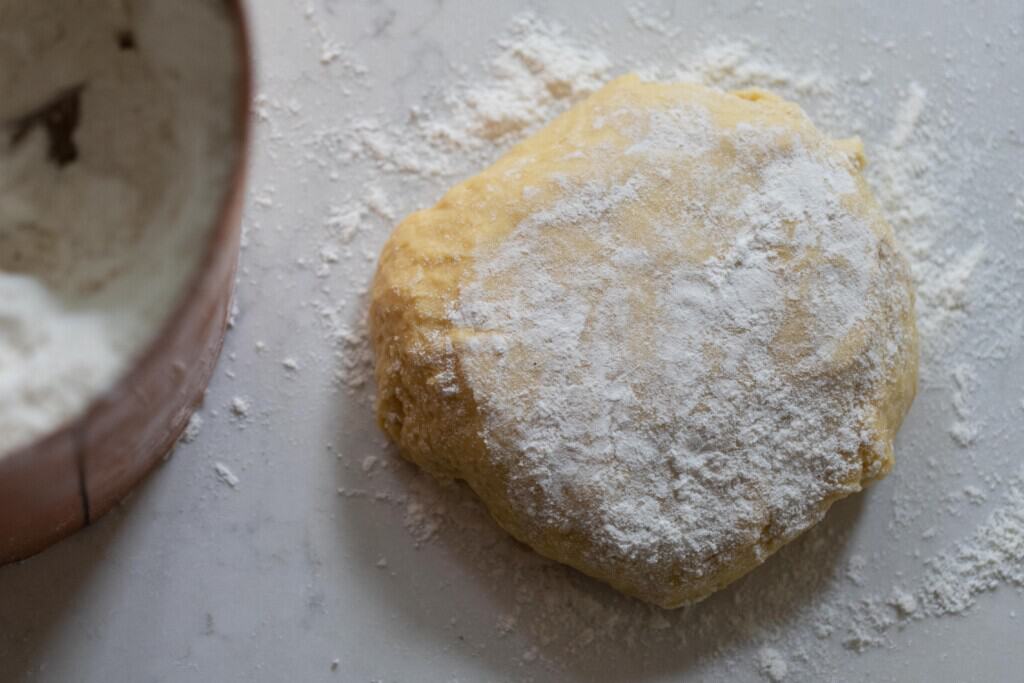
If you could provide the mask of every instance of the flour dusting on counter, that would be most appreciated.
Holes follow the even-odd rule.
[[[648,79],[695,81],[724,89],[763,87],[801,104],[830,136],[861,135],[866,147],[869,180],[912,265],[923,348],[921,393],[897,445],[894,474],[867,494],[872,513],[858,521],[858,503],[848,501],[755,573],[702,604],[667,613],[633,601],[519,547],[493,524],[478,501],[459,484],[440,485],[377,444],[351,439],[326,452],[340,474],[329,490],[343,507],[345,542],[356,547],[384,523],[405,529],[408,548],[383,542],[361,558],[370,570],[386,555],[388,572],[373,572],[375,590],[438,589],[453,607],[437,651],[462,648],[476,657],[484,652],[518,668],[525,680],[563,680],[612,653],[626,661],[684,660],[707,679],[828,680],[847,672],[852,658],[906,645],[947,614],[969,614],[991,593],[1019,587],[1020,500],[1011,434],[992,434],[991,381],[1020,350],[1023,280],[1011,253],[1001,254],[972,206],[980,192],[975,179],[990,149],[962,132],[941,77],[915,80],[888,73],[882,62],[851,66],[824,49],[820,59],[797,61],[781,47],[710,30],[697,42],[678,38],[697,16],[675,16],[635,2],[621,16],[622,25],[575,23],[567,29],[535,13],[519,14],[492,43],[493,52],[483,63],[445,63],[442,77],[418,97],[386,99],[387,105],[337,107],[332,118],[301,120],[283,78],[257,100],[262,133],[276,159],[290,159],[332,190],[316,206],[296,211],[287,227],[270,185],[252,212],[252,241],[282,229],[305,231],[289,275],[309,277],[297,318],[317,326],[320,349],[285,349],[331,369],[324,375],[347,431],[372,420],[372,369],[365,323],[365,295],[379,248],[396,222],[409,212],[433,204],[453,182],[478,171],[546,122],[617,75],[633,70]],[[351,67],[373,61],[330,35],[331,9],[305,2],[310,37],[309,72],[337,77],[346,103],[391,82],[371,70]],[[634,56],[613,48],[610,40],[626,30],[637,47]],[[1017,178],[1007,218],[1021,222],[1022,191]],[[963,75],[950,63],[946,77],[952,91]],[[446,575],[426,579],[427,567],[444,567]],[[863,523],[879,521],[866,543]],[[386,16],[379,28],[387,38],[390,25]],[[1017,392],[1009,411],[1019,416]]]
[[[226,465],[218,461],[214,466],[214,470],[217,477],[221,482],[233,489],[237,488],[240,483],[239,477]]]

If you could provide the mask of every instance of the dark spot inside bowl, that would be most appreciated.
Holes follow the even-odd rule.
[[[78,149],[73,138],[79,123],[81,110],[80,102],[84,84],[80,84],[64,90],[42,106],[14,120],[10,142],[12,147],[23,141],[35,127],[40,126],[45,130],[48,138],[48,158],[62,168],[78,159]]]
[[[134,34],[131,30],[123,30],[117,33],[117,43],[120,50],[125,51],[131,51],[136,49],[136,42]]]

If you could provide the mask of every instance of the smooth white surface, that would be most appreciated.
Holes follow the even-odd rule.
[[[337,487],[401,489],[396,463],[369,487],[360,465],[364,454],[380,455],[380,440],[365,394],[351,395],[333,382],[338,348],[325,335],[317,304],[347,302],[340,313],[353,325],[363,305],[356,293],[372,272],[372,262],[342,261],[323,279],[314,274],[324,216],[341,195],[361,192],[310,163],[301,142],[353,111],[394,118],[429,91],[444,88],[456,65],[476,65],[493,52],[491,42],[526,4],[517,2],[312,3],[316,22],[306,15],[307,2],[252,2],[263,94],[281,105],[259,126],[238,295],[239,312],[202,413],[205,425],[119,509],[85,532],[20,565],[0,568],[0,681],[505,681],[693,681],[725,674],[716,660],[696,661],[705,643],[647,653],[609,649],[555,672],[521,662],[531,643],[524,630],[499,639],[494,620],[509,598],[444,537],[415,549],[400,508],[337,495]],[[897,94],[899,85],[916,79],[954,110],[971,111],[963,134],[1000,141],[983,167],[976,213],[994,252],[1020,259],[1007,190],[1023,186],[1020,137],[1006,132],[1024,116],[1020,79],[1024,11],[1018,3],[871,5],[844,2],[764,8],[749,2],[681,2],[667,6],[681,45],[695,47],[718,33],[770,40],[791,63],[825,60],[857,72],[870,63],[881,91]],[[1016,680],[1024,663],[1020,637],[1024,596],[1005,585],[965,616],[917,622],[890,633],[894,646],[856,654],[838,647],[830,654],[835,680]],[[966,456],[948,437],[949,396],[937,390],[920,395],[900,437],[895,473],[863,496],[839,503],[824,522],[836,546],[823,549],[821,560],[840,566],[856,553],[871,558],[864,574],[884,588],[919,564],[905,548],[895,547],[888,526],[895,497],[928,455],[945,461]],[[1010,475],[1020,464],[1022,354],[1019,341],[1005,360],[980,368],[975,411],[984,434],[973,454],[987,471]],[[575,2],[540,12],[564,24],[605,21],[602,49],[630,54],[644,50],[624,10],[612,2]],[[926,554],[971,531],[997,501],[995,494],[988,503],[936,518],[940,538],[919,544]],[[752,641],[731,680],[759,680]],[[325,67],[320,61],[325,40],[347,45],[345,58]],[[241,480],[234,489],[217,476],[215,464],[225,464]],[[951,59],[970,77],[963,83],[942,77]],[[771,562],[751,579],[771,591],[773,571]],[[700,609],[732,609],[729,590]],[[233,414],[229,404],[238,396],[251,403],[247,417]],[[363,78],[346,66],[349,58],[368,69]],[[965,465],[962,488],[979,469]],[[298,360],[297,372],[282,366],[288,356]],[[370,241],[379,246],[387,232],[379,229]],[[991,316],[972,325],[1004,324]],[[818,599],[812,586],[799,600]]]

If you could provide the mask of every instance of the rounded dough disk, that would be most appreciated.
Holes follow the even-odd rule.
[[[762,91],[723,93],[696,85],[647,83],[628,75],[612,82],[503,156],[493,167],[451,189],[435,207],[406,217],[384,247],[372,292],[370,319],[375,350],[379,421],[405,457],[439,477],[465,479],[504,529],[542,553],[647,601],[670,608],[701,599],[755,567],[782,545],[818,521],[833,502],[888,472],[892,462],[892,439],[916,392],[917,357],[912,291],[907,266],[859,171],[864,163],[859,141],[831,141],[820,134],[797,106]]]

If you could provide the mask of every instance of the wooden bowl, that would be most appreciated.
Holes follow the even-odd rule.
[[[117,383],[95,398],[83,414],[36,442],[0,456],[0,564],[27,558],[98,519],[129,493],[172,449],[194,410],[201,401],[221,349],[228,319],[240,242],[240,223],[250,131],[249,108],[252,91],[252,57],[243,0],[224,0],[233,33],[237,63],[231,171],[215,213],[211,212],[208,236],[202,262],[160,330],[127,373]]]

